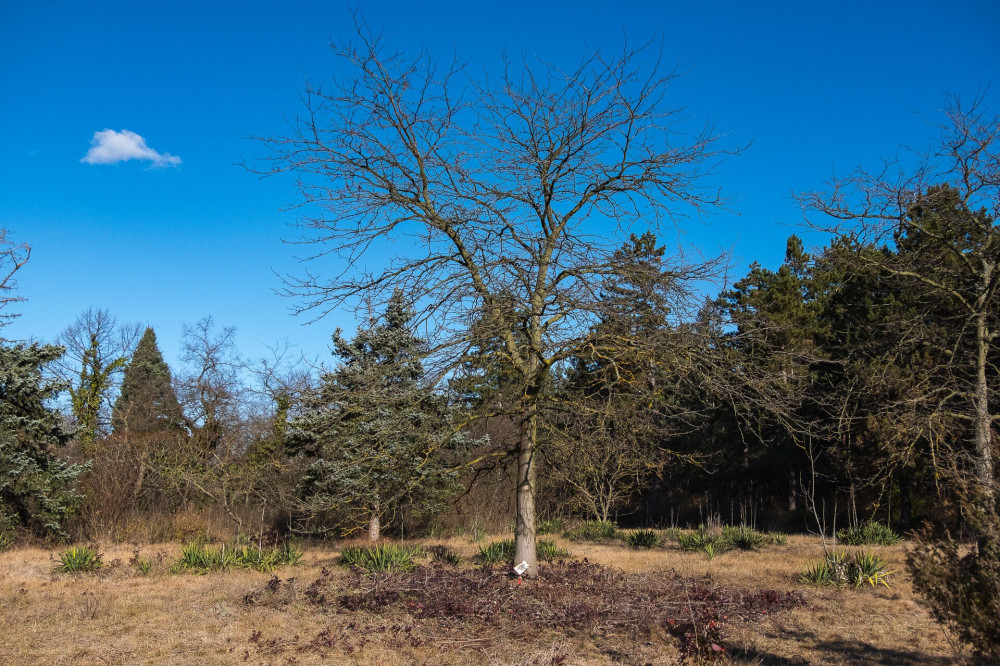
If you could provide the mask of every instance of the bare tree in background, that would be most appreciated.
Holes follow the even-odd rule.
[[[519,381],[515,560],[529,562],[528,576],[535,576],[535,527],[536,439],[544,384],[554,366],[587,348],[600,307],[602,285],[617,270],[612,256],[630,230],[653,228],[720,205],[719,192],[704,187],[703,177],[728,153],[711,126],[691,131],[679,110],[667,102],[668,87],[677,75],[662,68],[656,48],[625,49],[611,58],[593,51],[569,72],[544,62],[506,63],[497,78],[469,79],[461,63],[439,64],[425,53],[413,58],[387,50],[382,39],[361,26],[359,44],[333,48],[349,72],[326,88],[308,88],[304,108],[287,137],[263,139],[273,152],[265,173],[295,173],[306,209],[304,242],[317,244],[313,265],[336,257],[332,277],[323,269],[289,281],[289,293],[302,299],[301,309],[317,317],[367,298],[380,306],[399,288],[416,307],[439,359],[455,362],[475,343],[469,326],[476,321],[478,341],[495,338],[497,358]]]
[[[19,315],[15,313],[4,311],[11,303],[21,302],[25,298],[11,294],[17,285],[14,275],[26,264],[30,257],[31,247],[25,243],[16,243],[10,239],[8,230],[0,228],[0,327],[4,326]]]
[[[119,324],[107,309],[90,307],[57,337],[56,343],[65,347],[66,352],[54,365],[54,371],[61,379],[69,383],[73,413],[79,428],[78,437],[86,450],[109,427],[111,408],[114,402],[118,382],[143,330],[140,324]]]

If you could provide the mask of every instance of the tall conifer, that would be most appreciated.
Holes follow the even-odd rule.
[[[171,379],[170,371],[157,345],[155,333],[151,327],[147,327],[125,371],[120,396],[113,407],[112,424],[115,431],[139,434],[168,431],[180,428],[182,421],[182,412]]]
[[[316,452],[318,459],[307,469],[298,490],[310,515],[326,518],[346,531],[368,524],[370,539],[377,539],[383,523],[409,505],[428,514],[441,507],[453,480],[440,458],[440,448],[457,442],[449,427],[447,410],[441,398],[422,382],[424,343],[410,332],[409,325],[413,315],[398,292],[390,302],[382,322],[360,329],[352,340],[343,339],[339,330],[333,335],[335,353],[342,363],[333,371],[323,375],[323,385],[308,403],[306,413],[292,424],[308,448]]]

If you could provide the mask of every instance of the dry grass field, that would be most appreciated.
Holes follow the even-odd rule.
[[[131,563],[136,546],[102,545],[105,566],[97,573],[53,574],[56,551],[23,547],[0,554],[0,656],[4,664],[417,664],[667,664],[680,662],[676,640],[666,632],[593,623],[568,629],[541,621],[490,623],[454,617],[426,617],[398,605],[379,610],[351,609],[340,603],[317,603],[318,579],[332,600],[342,585],[355,591],[366,580],[336,564],[343,544],[307,547],[301,564],[267,573],[239,570],[206,574],[170,573],[170,565],[180,556],[179,544],[139,546],[140,554],[153,562],[152,572],[143,574]],[[823,554],[817,539],[792,535],[786,545],[750,552],[727,552],[709,560],[703,554],[682,552],[671,546],[648,551],[632,550],[622,545],[581,544],[555,539],[576,557],[623,572],[623,580],[655,582],[680,573],[680,580],[711,578],[711,584],[739,590],[793,591],[802,594],[803,605],[750,619],[737,617],[727,623],[722,663],[755,664],[951,664],[962,658],[945,633],[915,601],[904,567],[905,547],[875,548],[896,571],[891,589],[815,589],[796,582],[800,572]],[[417,543],[443,543],[471,561],[479,546],[462,537]],[[534,583],[503,580],[511,597],[528,592]]]

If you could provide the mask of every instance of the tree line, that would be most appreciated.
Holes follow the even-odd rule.
[[[259,172],[296,174],[304,197],[303,240],[345,260],[340,274],[286,278],[288,293],[315,315],[351,306],[364,315],[353,338],[333,334],[334,365],[311,372],[240,364],[233,355],[233,329],[216,330],[209,319],[185,330],[184,373],[173,376],[150,330],[117,326],[107,312],[90,310],[62,335],[63,346],[4,344],[2,476],[3,528],[45,535],[123,533],[213,510],[242,530],[273,530],[314,535],[421,531],[462,510],[513,518],[516,558],[534,568],[538,514],[657,524],[721,515],[735,522],[766,521],[831,534],[837,525],[874,519],[923,530],[913,560],[915,579],[941,617],[954,620],[970,603],[996,608],[1000,527],[996,506],[997,303],[1000,194],[1000,122],[978,106],[951,105],[937,144],[910,163],[850,174],[800,198],[812,228],[826,232],[827,244],[809,253],[797,235],[788,239],[784,264],[772,271],[753,263],[746,276],[711,295],[704,285],[721,283],[725,259],[693,260],[660,244],[663,232],[726,202],[707,184],[717,161],[735,153],[711,127],[689,127],[667,101],[672,72],[662,72],[646,48],[609,58],[594,52],[569,73],[546,63],[509,64],[498,79],[470,80],[461,65],[395,53],[360,26],[358,43],[335,49],[353,74],[329,87],[307,90],[305,112],[284,137],[263,139],[271,154]],[[25,263],[24,248],[5,242],[8,280]],[[389,246],[404,249],[374,269],[364,261]],[[938,585],[942,572],[961,572],[962,586]],[[61,415],[50,400],[68,390],[71,408]]]

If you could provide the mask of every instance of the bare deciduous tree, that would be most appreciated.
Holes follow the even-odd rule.
[[[506,63],[497,78],[471,79],[458,61],[442,66],[426,54],[413,58],[386,50],[384,40],[359,25],[359,44],[334,49],[349,72],[326,88],[307,89],[304,113],[293,123],[288,137],[265,139],[273,154],[264,172],[296,174],[306,210],[304,242],[318,244],[312,265],[331,255],[342,262],[333,278],[317,272],[289,281],[289,293],[301,298],[301,308],[317,317],[363,298],[382,304],[399,288],[416,307],[439,358],[456,361],[473,342],[469,325],[476,321],[478,334],[500,341],[496,353],[522,384],[518,410],[516,560],[529,562],[528,575],[535,575],[535,524],[536,438],[543,386],[553,366],[586,348],[604,282],[615,273],[613,254],[631,229],[656,227],[722,204],[718,191],[705,187],[703,178],[728,151],[711,126],[694,129],[668,100],[668,88],[677,73],[663,70],[656,48],[625,49],[613,58],[594,51],[569,72],[543,62]]]
[[[116,386],[142,332],[140,324],[119,324],[107,309],[90,307],[60,334],[56,342],[66,348],[66,352],[54,365],[54,371],[61,379],[69,383],[73,413],[79,427],[78,437],[85,448],[89,447],[101,433],[108,430]]]
[[[0,326],[5,325],[18,316],[18,313],[2,312],[9,304],[24,301],[23,297],[12,295],[12,291],[16,288],[17,284],[14,278],[15,273],[25,265],[30,257],[31,247],[25,243],[17,243],[9,239],[7,230],[0,227]]]

